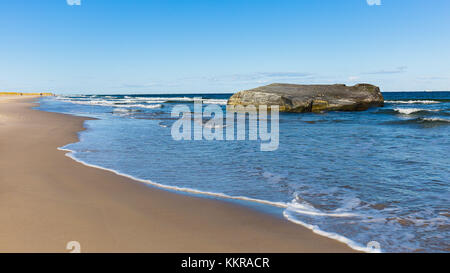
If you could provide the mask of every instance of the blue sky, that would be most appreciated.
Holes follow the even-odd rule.
[[[378,85],[385,91],[418,90],[450,90],[450,0],[381,0],[381,5],[368,5],[367,0],[131,0],[81,0],[81,5],[68,5],[66,0],[0,0],[0,91],[51,91],[57,93],[212,93],[225,92],[229,93],[275,82],[300,83],[351,83],[366,82]]]

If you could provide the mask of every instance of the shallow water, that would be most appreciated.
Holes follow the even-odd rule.
[[[333,112],[318,114],[280,114],[280,145],[278,150],[271,152],[261,152],[259,141],[174,141],[171,136],[171,126],[175,120],[169,114],[174,105],[183,104],[193,107],[193,97],[203,96],[203,103],[224,105],[229,95],[147,95],[71,96],[41,99],[41,110],[96,117],[100,119],[86,122],[88,130],[80,133],[81,141],[64,147],[75,152],[73,156],[78,160],[164,185],[217,193],[229,196],[260,200],[281,207],[280,214],[292,221],[304,225],[326,235],[344,241],[355,248],[365,247],[368,242],[377,241],[384,252],[444,252],[450,250],[450,157],[450,92],[401,92],[383,94],[387,103],[385,107],[361,112]]]

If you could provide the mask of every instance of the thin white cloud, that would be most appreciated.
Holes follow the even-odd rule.
[[[423,76],[416,78],[419,80],[430,81],[441,80],[445,80],[449,79],[448,77],[438,76]]]
[[[120,85],[120,88],[137,89],[148,89],[164,87],[173,87],[180,86],[180,84],[176,82],[170,81],[172,82],[167,82],[159,81],[161,82],[145,83],[122,83],[124,84]]]
[[[216,82],[229,82],[250,83],[264,83],[289,80],[293,81],[298,80],[302,80],[315,78],[315,75],[313,73],[301,72],[260,72],[256,73],[247,73],[227,75],[218,76],[214,77],[209,77],[205,80]]]
[[[366,0],[367,4],[370,6],[375,6],[373,5],[380,6],[381,4],[381,0]]]
[[[405,66],[400,66],[395,69],[389,70],[381,70],[369,72],[363,73],[363,74],[372,75],[389,74],[396,74],[403,73],[407,71],[407,67]]]
[[[67,4],[71,6],[75,6],[73,5],[80,6],[81,4],[81,0],[66,0]]]
[[[156,84],[136,84],[130,83],[126,83],[122,85],[122,87],[129,88],[147,88],[157,86]]]

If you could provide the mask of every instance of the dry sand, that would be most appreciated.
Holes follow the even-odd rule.
[[[250,208],[225,201],[183,195],[151,187],[111,172],[85,166],[65,156],[64,152],[56,148],[77,141],[77,132],[83,130],[84,118],[54,113],[49,113],[31,109],[33,98],[0,97],[0,252],[68,252],[65,245],[70,241],[80,241],[82,252],[353,252],[345,244],[317,235],[307,229],[283,219],[272,216]]]

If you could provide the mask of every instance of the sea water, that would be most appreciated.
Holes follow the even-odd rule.
[[[202,194],[232,200],[243,200],[248,203],[257,202],[273,206],[282,217],[307,227],[318,233],[346,243],[356,249],[367,250],[366,245],[375,242],[383,252],[445,252],[450,250],[450,92],[393,92],[384,94],[386,106],[359,112],[337,112],[297,114],[279,113],[279,147],[276,151],[262,152],[258,141],[174,141],[171,135],[171,125],[177,120],[169,114],[175,105],[184,104],[193,108],[194,97],[202,97],[203,104],[218,104],[224,108],[230,94],[150,95],[85,95],[42,98],[38,109],[97,118],[85,122],[87,130],[80,133],[80,141],[61,148],[71,151],[69,155],[79,162],[112,170],[170,190]]]

